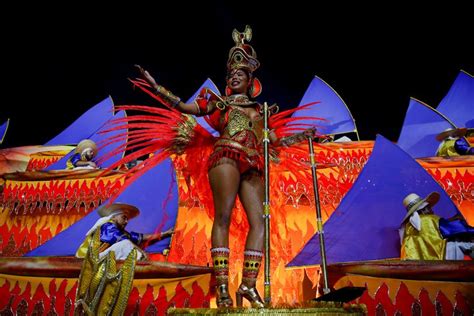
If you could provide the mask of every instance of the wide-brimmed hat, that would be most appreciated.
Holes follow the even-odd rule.
[[[135,206],[124,203],[113,203],[113,204],[102,207],[98,210],[98,214],[102,217],[105,217],[110,215],[113,213],[119,213],[119,212],[124,214],[127,215],[128,219],[131,219],[139,215],[139,209]]]
[[[436,138],[438,141],[442,141],[447,137],[462,137],[466,135],[467,129],[468,128],[447,128],[442,132],[437,135]]]
[[[78,153],[82,153],[83,150],[87,148],[91,148],[94,152],[94,154],[97,154],[97,146],[95,142],[89,139],[85,139],[81,141],[80,141],[76,148],[76,152]]]
[[[407,209],[407,213],[402,222],[402,223],[406,221],[414,212],[423,208],[427,206],[428,205],[433,206],[438,202],[440,198],[440,194],[437,192],[431,192],[427,197],[423,199],[418,195],[414,193],[412,193],[408,195],[404,198],[403,203],[404,207]]]

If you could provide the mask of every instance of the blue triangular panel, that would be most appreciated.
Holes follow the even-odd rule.
[[[318,101],[321,103],[313,105],[308,108],[294,113],[293,117],[302,117],[311,116],[324,119],[324,121],[316,120],[302,120],[297,123],[311,124],[317,127],[320,134],[336,134],[347,133],[356,131],[355,123],[349,110],[342,98],[335,92],[335,90],[319,77],[315,76],[305,93],[299,105],[303,105]]]
[[[83,139],[89,138],[110,119],[111,119],[113,115],[114,107],[112,99],[111,100],[110,96],[87,111],[68,127],[59,134],[45,144],[49,146],[54,145],[74,145]]]

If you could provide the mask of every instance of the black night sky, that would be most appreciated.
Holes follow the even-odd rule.
[[[377,132],[396,142],[411,95],[436,108],[461,69],[474,74],[473,24],[469,9],[456,4],[433,7],[388,7],[335,4],[331,9],[310,1],[297,6],[268,4],[255,7],[249,2],[223,2],[165,5],[160,1],[152,7],[145,4],[126,4],[101,10],[92,6],[60,7],[50,8],[29,6],[27,12],[19,5],[3,15],[10,15],[10,21],[2,20],[3,77],[0,122],[10,118],[10,126],[3,147],[43,144],[69,125],[86,110],[111,94],[115,104],[146,104],[154,101],[132,88],[126,78],[137,76],[133,64],[140,64],[158,78],[158,82],[186,100],[209,76],[223,92],[228,50],[233,46],[231,34],[234,27],[242,31],[247,23],[253,28],[252,44],[262,65],[255,74],[263,83],[263,93],[257,100],[278,103],[283,109],[297,105],[314,75],[318,75],[333,87],[346,102],[355,119],[362,139],[374,139]]]

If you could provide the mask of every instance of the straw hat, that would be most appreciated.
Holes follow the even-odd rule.
[[[423,199],[418,195],[414,193],[412,193],[408,195],[404,198],[403,203],[404,207],[407,209],[407,213],[402,222],[402,223],[406,221],[414,212],[423,208],[428,205],[433,206],[438,202],[440,198],[440,194],[437,192],[431,192],[427,197]]]
[[[135,206],[124,203],[114,203],[112,204],[107,206],[107,205],[103,207],[98,210],[98,214],[102,217],[105,217],[110,215],[115,212],[119,212],[124,214],[127,215],[128,219],[131,219],[139,215],[139,209]]]
[[[436,138],[438,141],[442,141],[447,137],[462,137],[466,135],[467,129],[468,128],[453,128],[452,127],[445,129],[445,130],[437,135]]]
[[[89,139],[85,139],[81,141],[80,141],[76,148],[76,152],[78,153],[82,153],[85,149],[90,148],[93,150],[94,154],[97,154],[97,146],[95,142]]]

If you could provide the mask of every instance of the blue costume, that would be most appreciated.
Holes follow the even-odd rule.
[[[449,137],[443,140],[438,149],[436,153],[436,156],[446,157],[450,157],[464,155],[474,155],[474,149],[465,137],[453,138],[454,137]]]
[[[77,162],[81,160],[81,154],[79,153],[75,153],[74,155],[69,158],[66,164],[67,164],[67,169],[75,169],[73,168],[77,167]]]
[[[127,239],[134,243],[134,244],[139,245],[143,240],[143,233],[129,232],[119,229],[115,224],[111,222],[107,222],[101,226],[100,231],[100,238],[101,242],[109,244],[109,246],[121,241]]]
[[[68,159],[66,163],[66,168],[69,169],[73,169],[79,167],[81,167],[77,165],[78,162],[82,160],[81,155],[80,153],[76,153]],[[90,160],[93,161],[95,160]]]
[[[455,141],[454,147],[456,151],[457,152],[461,155],[474,155],[474,147],[472,147],[466,139],[467,138],[461,137]]]
[[[446,250],[446,259],[453,260],[463,260],[466,254],[472,258],[473,258],[474,252],[474,227],[469,226],[464,219],[449,220],[442,218],[439,221],[439,226],[440,232],[443,238],[447,241]]]
[[[441,234],[445,239],[450,238],[474,238],[474,227],[469,226],[464,219],[457,219],[452,221],[442,218],[441,218],[439,222],[439,226]]]

